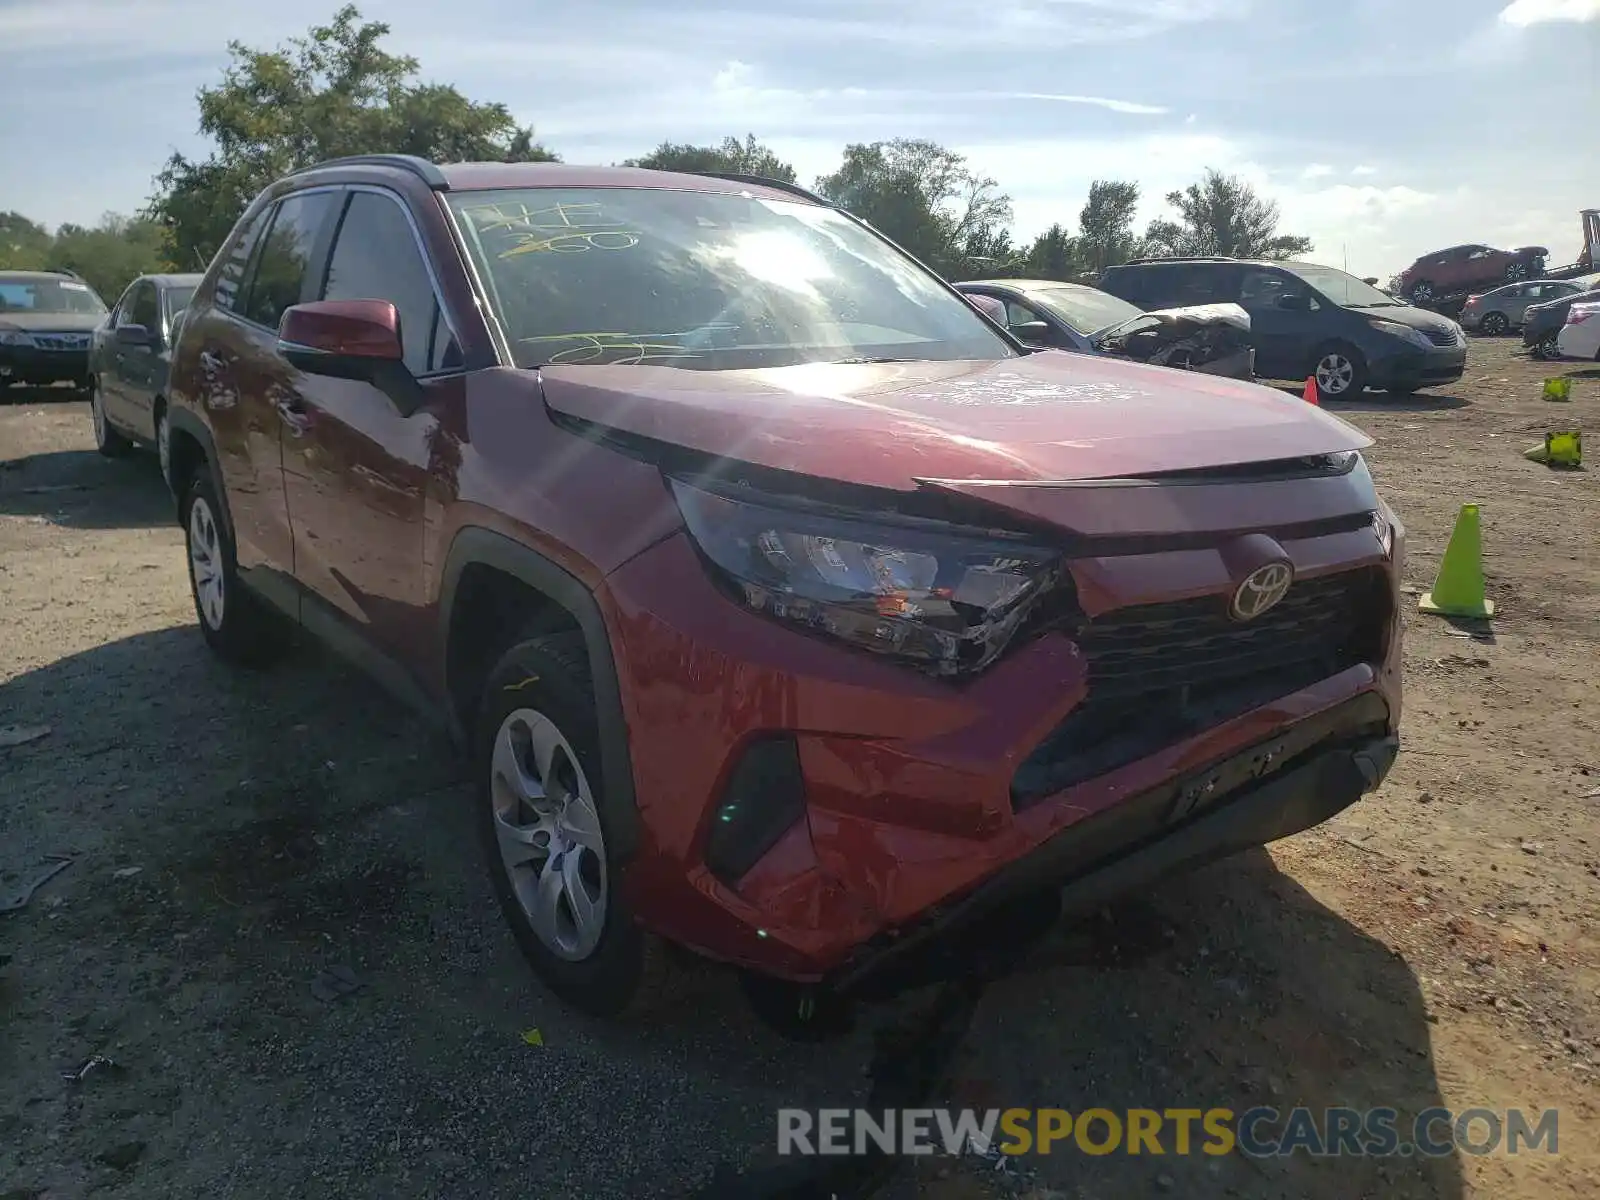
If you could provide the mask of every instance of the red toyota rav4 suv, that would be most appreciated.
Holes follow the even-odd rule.
[[[870,227],[805,191],[768,181],[556,165],[453,165],[377,155],[323,164],[278,181],[249,207],[195,293],[172,364],[170,455],[202,635],[225,658],[262,661],[292,624],[328,641],[441,720],[470,753],[488,865],[511,927],[538,975],[575,1006],[616,1013],[640,996],[658,947],[672,945],[743,968],[746,978],[815,1001],[855,995],[1001,911],[1093,907],[1172,871],[1307,829],[1376,788],[1394,761],[1400,712],[1399,523],[1373,490],[1358,430],[1281,392],[1222,378],[1054,351],[1031,353]]]

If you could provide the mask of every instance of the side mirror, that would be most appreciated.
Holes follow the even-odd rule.
[[[295,368],[308,374],[368,382],[384,391],[404,414],[409,415],[422,401],[421,389],[404,363],[398,313],[392,302],[377,300],[317,301],[289,307],[281,318],[276,351]]]
[[[1310,306],[1309,297],[1302,293],[1284,293],[1277,298],[1276,307],[1282,310],[1291,311],[1308,311]]]
[[[1009,327],[1011,333],[1021,341],[1033,344],[1048,344],[1052,339],[1052,329],[1048,323],[1043,321],[1033,321],[1014,325]]]
[[[122,345],[132,347],[149,347],[155,344],[156,338],[153,332],[146,326],[138,324],[127,324],[116,327],[116,340]]]

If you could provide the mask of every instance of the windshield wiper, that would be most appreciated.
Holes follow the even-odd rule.
[[[834,360],[828,360],[831,365],[867,365],[916,362],[920,360],[903,357],[879,356],[877,357],[853,357]]]

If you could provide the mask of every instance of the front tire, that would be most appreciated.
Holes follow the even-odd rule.
[[[88,386],[88,398],[91,410],[91,416],[96,449],[103,456],[112,458],[124,456],[132,446],[129,440],[113,427],[105,414],[102,391],[97,377],[91,377]]]
[[[1367,373],[1366,365],[1358,353],[1349,347],[1341,345],[1324,346],[1319,352],[1312,371],[1316,381],[1320,401],[1357,398],[1366,387]]]
[[[1424,305],[1432,301],[1435,296],[1435,291],[1431,283],[1422,281],[1414,285],[1410,291],[1409,298],[1414,304]]]
[[[477,781],[478,827],[494,891],[521,951],[540,980],[569,1005],[594,1016],[615,1017],[657,998],[666,969],[665,946],[636,923],[621,899],[615,841],[608,826],[596,714],[586,645],[580,633],[561,633],[518,642],[501,657],[486,683],[475,735],[474,773]]]
[[[183,505],[191,589],[200,630],[211,650],[224,660],[242,666],[262,666],[281,655],[286,635],[281,620],[239,584],[233,543],[222,518],[222,507],[209,473],[203,469],[193,479]]]

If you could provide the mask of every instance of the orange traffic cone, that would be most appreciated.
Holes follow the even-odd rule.
[[[1304,402],[1316,407],[1320,407],[1319,394],[1315,376],[1307,376],[1304,388],[1303,397]]]

